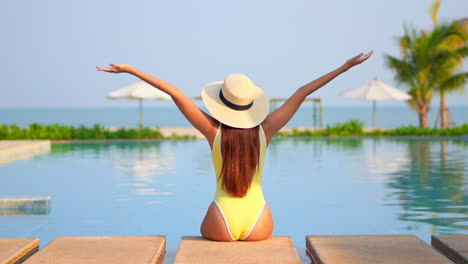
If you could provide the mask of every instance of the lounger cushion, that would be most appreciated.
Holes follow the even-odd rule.
[[[0,263],[2,264],[19,263],[37,251],[39,246],[39,238],[0,238]]]
[[[287,237],[272,237],[266,240],[253,242],[242,241],[234,242],[222,242],[210,241],[200,237],[183,237],[175,257],[174,264],[202,264],[221,263],[228,264],[232,263],[239,264],[246,264],[251,263],[260,264],[265,263],[272,264],[276,263],[287,264],[292,263],[297,264],[301,262],[291,238]]]
[[[433,235],[431,243],[433,247],[456,263],[468,263],[468,235]]]
[[[324,263],[331,264],[338,263],[342,264],[367,263],[392,263],[407,264],[422,263],[427,264],[452,263],[451,261],[439,253],[414,235],[338,235],[334,236],[306,236],[307,251],[314,263],[320,264]]]
[[[162,263],[165,250],[165,237],[159,236],[125,236],[121,237],[59,237],[50,243],[26,261],[27,264],[40,263],[57,263],[78,264],[85,263],[89,264],[100,263],[152,263]]]

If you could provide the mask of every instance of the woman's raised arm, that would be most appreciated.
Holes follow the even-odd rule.
[[[267,118],[262,123],[268,142],[293,116],[306,97],[326,84],[342,73],[368,59],[373,53],[372,51],[365,55],[362,53],[350,59],[340,67],[329,73],[301,87],[279,108],[267,116]]]
[[[215,136],[218,124],[216,120],[202,111],[197,105],[176,86],[160,79],[140,71],[126,64],[110,64],[111,68],[97,67],[98,71],[103,71],[111,73],[129,73],[139,78],[158,89],[170,95],[173,100],[180,110],[190,123],[206,137],[210,145],[210,147]]]

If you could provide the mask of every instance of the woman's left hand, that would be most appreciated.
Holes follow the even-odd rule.
[[[98,66],[96,67],[98,71],[103,71],[111,73],[131,73],[129,72],[133,69],[130,65],[122,64],[108,64],[112,67],[110,68],[106,68]]]
[[[368,53],[369,54],[364,55],[364,53],[361,53],[354,57],[348,60],[344,65],[347,69],[352,68],[352,67],[357,65],[365,61],[370,58],[374,52],[373,50]]]

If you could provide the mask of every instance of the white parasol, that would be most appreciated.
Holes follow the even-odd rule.
[[[143,105],[142,100],[171,100],[171,97],[167,94],[141,80],[131,85],[114,91],[107,94],[107,98],[112,99],[130,99],[139,100],[139,125],[141,126],[143,122]]]
[[[367,83],[360,87],[349,91],[342,94],[342,96],[351,98],[360,99],[373,100],[373,118],[372,125],[375,129],[376,123],[376,100],[407,100],[411,98],[411,96],[405,93],[382,82],[375,77],[371,82]]]

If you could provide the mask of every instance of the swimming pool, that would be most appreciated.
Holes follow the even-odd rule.
[[[370,138],[338,139],[315,139],[276,139],[270,145],[265,163],[264,180],[264,193],[275,220],[274,235],[291,236],[303,260],[307,260],[304,253],[306,235],[337,234],[414,234],[429,243],[431,233],[468,234],[468,142],[456,140]],[[52,196],[50,215],[0,216],[0,237],[40,237],[42,247],[58,236],[141,235],[165,235],[167,239],[167,263],[171,263],[181,237],[188,235],[199,235],[199,226],[214,195],[215,181],[208,144],[204,140],[158,141],[131,143],[102,143],[54,144],[50,154],[0,166],[0,196]]]

